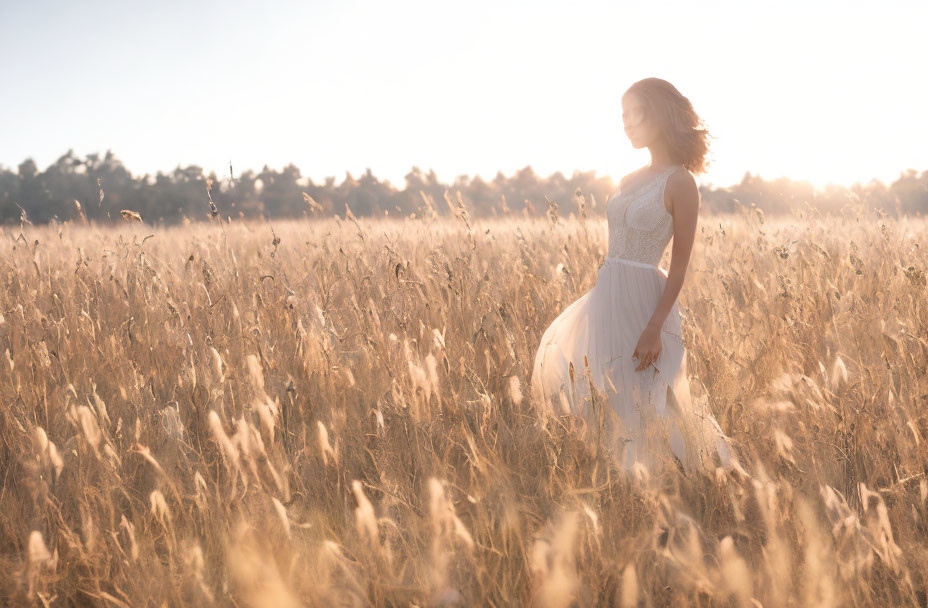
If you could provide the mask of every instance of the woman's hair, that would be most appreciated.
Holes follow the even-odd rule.
[[[705,173],[709,163],[705,158],[708,148],[709,134],[688,98],[684,96],[668,81],[653,76],[636,82],[627,89],[626,93],[633,93],[640,98],[645,109],[647,119],[656,124],[667,141],[671,154],[688,170],[693,173]]]

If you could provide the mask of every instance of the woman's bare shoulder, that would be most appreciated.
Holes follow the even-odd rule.
[[[684,167],[679,167],[668,177],[667,190],[672,192],[680,188],[689,189],[698,188],[696,182],[695,178],[691,171],[690,171]]]

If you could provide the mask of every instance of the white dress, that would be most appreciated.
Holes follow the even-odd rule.
[[[712,470],[718,465],[729,466],[732,457],[728,441],[704,403],[695,403],[691,397],[686,370],[686,353],[682,337],[680,312],[676,300],[661,330],[662,350],[654,363],[641,371],[634,370],[640,362],[632,356],[641,334],[655,310],[667,279],[667,272],[657,266],[673,233],[673,219],[664,206],[664,190],[669,176],[681,166],[668,167],[632,189],[620,190],[605,203],[609,229],[609,250],[592,289],[568,306],[543,333],[534,363],[531,385],[532,398],[546,414],[574,413],[584,417],[592,440],[599,442],[616,464],[630,469],[637,461],[654,473],[672,461],[671,453],[679,459],[687,471]],[[591,399],[590,381],[597,387],[597,399]]]

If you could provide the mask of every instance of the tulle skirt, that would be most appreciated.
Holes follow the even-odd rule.
[[[656,266],[608,256],[599,270],[595,286],[565,309],[544,332],[534,362],[531,384],[532,398],[545,415],[573,413],[584,417],[589,438],[602,446],[616,464],[629,469],[639,462],[651,472],[658,472],[676,457],[688,472],[699,469],[712,471],[717,466],[730,466],[731,453],[727,439],[704,402],[695,403],[690,394],[678,303],[674,304],[661,330],[662,349],[656,360],[642,371],[635,371],[640,361],[632,357],[637,343],[655,309],[667,279],[666,271]]]

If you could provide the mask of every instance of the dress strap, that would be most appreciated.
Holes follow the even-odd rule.
[[[661,179],[660,196],[659,194],[658,200],[663,207],[664,195],[665,191],[667,182],[670,176],[682,167],[678,164],[677,166],[669,167],[667,171],[666,169]]]
[[[680,169],[683,165],[677,165],[666,168],[663,177],[664,181],[665,180],[669,178],[669,176],[676,172],[676,170]]]

